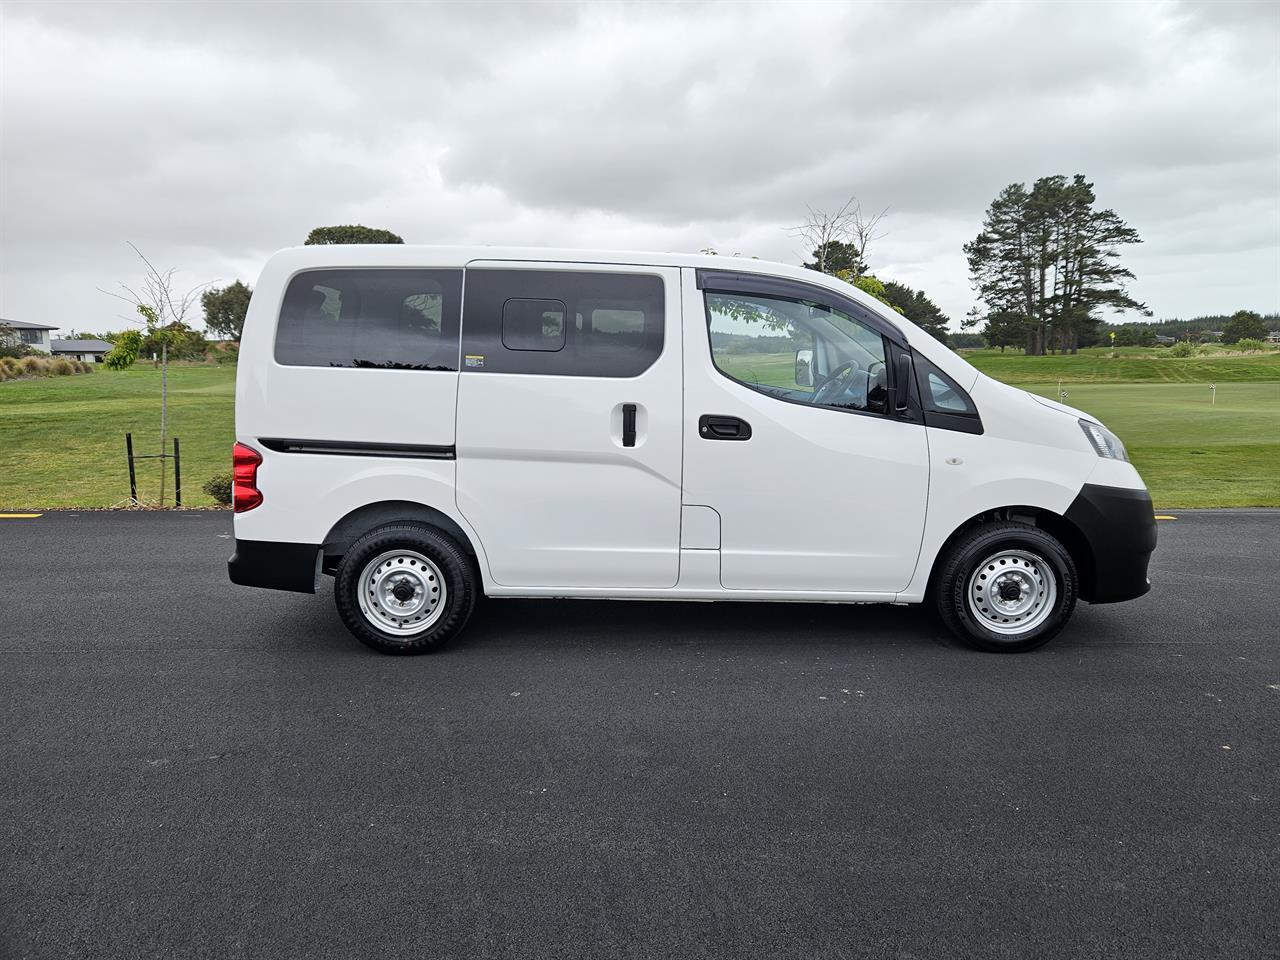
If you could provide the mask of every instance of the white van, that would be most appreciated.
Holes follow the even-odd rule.
[[[895,312],[842,281],[814,272],[764,261],[667,254],[369,245],[290,248],[271,257],[255,290],[244,329],[237,378],[234,468],[235,550],[228,569],[237,584],[313,593],[321,574],[333,575],[337,611],[356,638],[387,654],[432,651],[463,629],[479,596],[510,597],[932,603],[958,637],[985,651],[1023,651],[1042,645],[1064,627],[1078,599],[1101,604],[1142,596],[1156,536],[1151,499],[1119,440],[1088,414],[994,381]]]

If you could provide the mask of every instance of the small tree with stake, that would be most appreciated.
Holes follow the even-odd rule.
[[[130,246],[145,266],[142,284],[140,290],[121,282],[120,287],[123,292],[100,291],[132,305],[141,319],[148,339],[160,345],[161,391],[160,448],[162,452],[166,449],[168,439],[167,394],[167,372],[170,346],[178,342],[189,330],[187,319],[203,290],[211,284],[202,283],[183,293],[175,289],[174,278],[177,268],[159,269],[130,241]],[[128,331],[104,359],[110,369],[122,370],[132,365],[139,355],[142,339],[138,331]],[[167,460],[161,456],[161,477],[159,503],[163,507],[166,491]]]

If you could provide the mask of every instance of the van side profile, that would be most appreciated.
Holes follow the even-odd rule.
[[[1092,416],[991,379],[901,316],[841,280],[782,264],[707,256],[546,250],[368,245],[304,247],[280,251],[264,267],[244,325],[237,378],[232,581],[249,586],[313,593],[322,575],[332,576],[339,615],[357,639],[386,654],[432,651],[463,630],[478,597],[565,597],[933,604],[954,634],[978,649],[1010,653],[1039,647],[1064,628],[1078,600],[1104,604],[1143,596],[1157,531],[1150,497],[1119,440]]]

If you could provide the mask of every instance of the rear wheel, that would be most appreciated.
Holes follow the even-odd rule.
[[[1056,538],[1041,529],[1024,524],[1003,522],[980,526],[954,544],[941,560],[935,598],[942,620],[954,634],[970,646],[990,652],[1024,652],[1044,645],[1063,628],[1073,612],[1078,592],[1077,570],[1068,552]]]
[[[426,652],[437,649],[463,629],[472,611],[479,591],[474,569],[467,554],[451,539],[427,524],[404,522],[380,527],[359,538],[346,553],[338,567],[335,582],[335,604],[344,623],[359,640],[379,652],[397,654]]]

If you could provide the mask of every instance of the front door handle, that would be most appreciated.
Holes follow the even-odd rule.
[[[753,434],[749,423],[737,417],[725,415],[702,415],[699,420],[699,434],[703,439],[712,440],[723,440],[742,441],[749,440]]]

